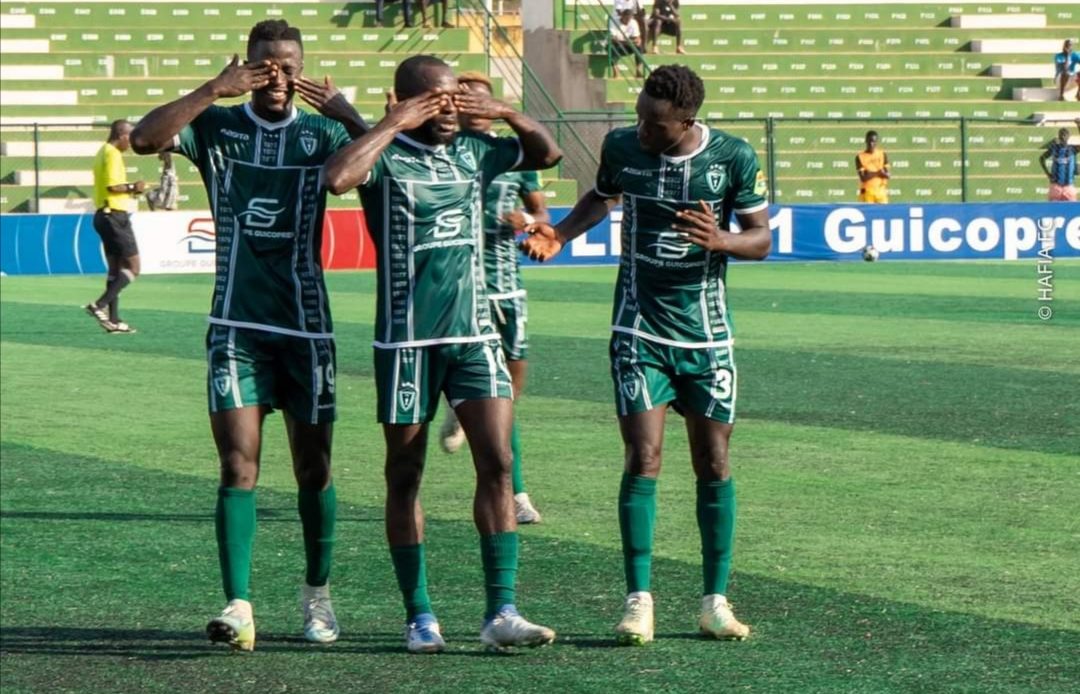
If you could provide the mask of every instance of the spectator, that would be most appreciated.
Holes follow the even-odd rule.
[[[655,0],[648,25],[648,38],[651,44],[651,50],[655,55],[660,53],[657,43],[660,34],[674,36],[676,41],[676,54],[686,54],[682,43],[681,20],[679,13],[679,0]]]
[[[617,17],[621,15],[623,11],[630,10],[634,19],[638,26],[639,32],[642,38],[646,36],[647,26],[644,8],[639,0],[614,0],[613,5],[613,15]]]
[[[1072,50],[1072,41],[1067,39],[1063,42],[1062,52],[1055,55],[1055,82],[1059,87],[1059,100],[1065,100],[1064,93],[1070,81],[1077,83],[1077,100],[1080,100],[1080,56]]]
[[[146,193],[146,200],[151,211],[158,210],[177,210],[178,188],[178,179],[170,152],[163,152],[159,154],[159,158],[162,163],[162,171],[158,187]]]
[[[415,26],[412,20],[412,9],[414,1],[420,12],[422,26],[426,27],[429,26],[426,11],[426,7],[428,0],[401,0],[403,6],[404,22],[404,26],[408,28]],[[382,27],[384,22],[384,5],[395,0],[376,0],[376,25]],[[449,20],[449,15],[448,0],[441,0],[442,16],[442,27],[447,28],[452,28],[456,25]]]
[[[616,62],[621,56],[633,55],[635,62],[635,77],[642,78],[642,67],[643,63],[641,53],[644,49],[642,35],[639,25],[634,19],[633,9],[623,9],[617,19],[613,18],[609,20],[609,54],[613,77],[616,76]]]
[[[1069,143],[1069,132],[1067,128],[1061,128],[1058,132],[1058,137],[1047,145],[1040,159],[1040,163],[1049,180],[1048,201],[1077,201],[1077,192],[1075,186],[1075,181],[1078,171],[1078,154],[1080,147]],[[1047,160],[1052,160],[1051,167],[1047,166]],[[1077,119],[1077,126],[1080,131],[1080,119]]]
[[[121,291],[137,277],[140,271],[139,252],[129,216],[135,203],[134,196],[146,190],[144,181],[127,182],[122,153],[130,148],[130,136],[133,126],[128,120],[117,120],[111,124],[108,140],[98,151],[93,164],[95,213],[92,224],[103,242],[108,269],[106,291],[96,300],[83,308],[109,333],[135,333],[134,329],[120,318],[118,310],[118,297]]]
[[[866,149],[856,155],[855,163],[860,182],[859,202],[878,204],[888,204],[888,194],[887,187],[890,177],[888,157],[886,152],[878,147],[879,137],[876,131],[870,130],[865,135]]]

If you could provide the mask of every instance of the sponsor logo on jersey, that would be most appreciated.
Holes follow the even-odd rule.
[[[243,141],[250,141],[250,135],[243,133],[238,132],[227,128],[221,128],[220,133],[226,137]]]
[[[395,152],[391,153],[390,157],[392,161],[398,161],[406,163],[421,163],[417,157],[412,156],[404,155]]]
[[[276,198],[252,198],[249,202],[247,209],[238,216],[246,226],[259,229],[267,229],[277,225],[277,217],[286,210]]]
[[[655,257],[666,259],[671,259],[675,260],[684,258],[689,252],[691,243],[682,239],[680,232],[672,231],[662,231],[657,234],[656,240],[649,246],[654,249]]]
[[[712,164],[706,173],[706,181],[710,189],[714,193],[718,193],[723,186],[726,180],[726,167],[722,164]]]
[[[436,224],[432,232],[433,238],[442,239],[452,238],[460,235],[464,228],[467,217],[466,213],[458,208],[443,211],[435,219]]]
[[[299,141],[302,148],[305,153],[310,156],[310,155],[314,154],[317,144],[317,140],[313,133],[309,131],[303,131],[300,136]]]
[[[763,173],[759,170],[757,173],[755,182],[754,191],[756,195],[764,196],[767,194],[768,188],[766,179]]]
[[[629,167],[625,167],[621,170],[624,174],[637,176],[648,177],[652,177],[655,172],[650,170],[643,170]]]

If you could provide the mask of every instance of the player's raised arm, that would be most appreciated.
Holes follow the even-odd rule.
[[[548,129],[530,117],[516,110],[508,104],[481,91],[464,88],[454,95],[455,104],[460,114],[479,118],[505,121],[514,131],[521,143],[523,155],[522,161],[515,169],[523,171],[548,169],[559,163],[564,155]]]
[[[584,195],[576,204],[568,216],[554,226],[544,222],[540,222],[526,227],[527,236],[519,246],[520,250],[531,259],[542,262],[550,259],[559,253],[562,248],[574,239],[598,224],[609,215],[611,210],[618,202],[618,197],[605,197],[593,190]]]
[[[433,90],[395,103],[381,121],[362,136],[332,155],[324,166],[324,176],[328,190],[334,194],[339,195],[365,183],[382,153],[393,141],[397,135],[418,128],[437,115],[450,98],[446,93],[440,90]]]
[[[345,128],[351,138],[355,139],[366,133],[370,128],[353,106],[336,87],[328,75],[320,82],[302,76],[292,82],[296,91],[304,101],[316,109],[321,115],[341,123]]]
[[[234,55],[231,61],[220,74],[187,95],[153,110],[141,119],[131,134],[132,149],[139,154],[150,154],[166,150],[171,146],[176,135],[219,98],[235,97],[264,87],[277,77],[278,67],[268,60],[240,64],[238,55]]]

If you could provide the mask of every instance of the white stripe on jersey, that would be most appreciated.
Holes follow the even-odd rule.
[[[306,325],[305,314],[302,297],[302,286],[298,271],[299,247],[298,238],[296,238],[292,246],[292,275],[294,283],[296,306],[298,314],[298,323],[301,327]],[[295,222],[298,227],[302,217],[302,211],[304,200],[303,190],[304,186],[304,175],[300,174],[299,181],[295,214]],[[297,228],[296,231],[298,237],[301,229]]]
[[[424,352],[423,350],[413,350],[415,355],[414,364],[414,377],[413,382],[415,395],[414,395],[412,408],[413,412],[413,424],[420,423],[420,402],[422,395],[421,387],[422,381],[422,363]]]
[[[331,332],[309,332],[284,328],[272,325],[225,319],[208,316],[208,323],[222,326],[260,331],[307,339],[333,339],[335,335]]]
[[[314,425],[318,423],[318,414],[321,391],[320,384],[322,374],[318,362],[318,358],[314,340],[308,340],[311,359],[311,368],[312,382],[311,386],[312,400],[312,406],[310,423]]]
[[[415,196],[412,183],[408,183],[406,187],[407,207],[405,211],[407,219],[407,246],[408,292],[406,302],[406,335],[408,340],[413,340],[415,335],[414,314],[415,268],[415,257],[414,253],[415,241]],[[388,255],[392,254],[392,248],[388,245],[384,252]],[[392,323],[392,316],[387,316],[387,320]],[[433,168],[432,175],[436,175]]]
[[[239,385],[238,372],[236,361],[235,346],[235,328],[230,328],[228,333],[227,350],[231,388],[235,407],[240,408],[244,406]]]
[[[431,338],[427,339],[398,342],[389,342],[373,341],[373,347],[381,349],[417,348],[444,345],[454,345],[498,341],[500,336],[496,333],[491,334],[457,337]]]
[[[383,252],[379,254],[383,264],[383,277],[384,281],[383,294],[385,301],[385,330],[384,341],[390,341],[392,333],[392,311],[391,270],[390,219],[392,214],[384,211],[383,218]],[[383,211],[390,210],[390,181],[389,177],[382,177],[383,201]]]
[[[398,394],[400,374],[400,364],[401,350],[394,350],[394,357],[393,377],[391,382],[390,399],[390,410],[389,415],[390,419],[389,424],[397,424],[397,416]]]
[[[635,327],[631,328],[613,325],[611,329],[613,332],[631,335],[648,341],[673,347],[694,349],[720,347],[729,347],[735,342],[732,338],[707,342],[682,342],[659,337],[639,330]]]

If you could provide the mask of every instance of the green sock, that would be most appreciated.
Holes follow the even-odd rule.
[[[298,490],[298,508],[303,530],[306,560],[306,583],[310,586],[324,586],[328,581],[330,571],[333,547],[335,542],[336,492],[332,483],[326,490],[307,489],[303,488]]]
[[[230,487],[219,487],[215,516],[215,526],[224,592],[227,600],[241,599],[250,600],[249,584],[250,580],[252,551],[256,522],[256,502],[255,491]]]
[[[520,441],[520,434],[516,417],[512,423],[511,438],[511,448],[513,457],[512,472],[512,490],[514,495],[525,492],[522,470],[522,461]]]
[[[426,563],[423,543],[413,545],[391,546],[390,551],[395,572],[399,587],[402,593],[408,621],[411,621],[417,614],[432,613],[431,603],[427,590]]]
[[[518,534],[514,532],[503,532],[490,535],[480,535],[480,542],[485,581],[486,605],[485,619],[491,619],[503,605],[514,605],[516,594],[516,577],[518,565]]]
[[[701,536],[703,561],[704,595],[717,594],[726,594],[732,556],[736,509],[735,486],[732,478],[723,481],[697,482],[697,518]]]
[[[618,509],[624,559],[624,567],[628,592],[649,591],[651,583],[651,566],[653,539],[657,504],[656,498],[657,479],[640,476],[634,476],[624,473],[620,487]]]

